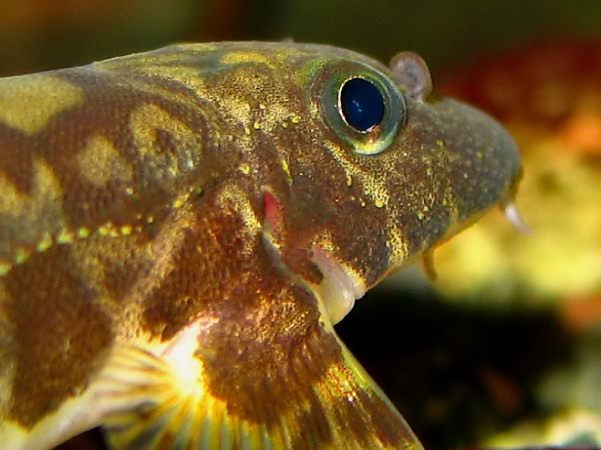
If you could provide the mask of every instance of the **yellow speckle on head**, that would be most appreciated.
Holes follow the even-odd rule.
[[[220,99],[219,105],[222,111],[234,121],[238,122],[245,125],[245,132],[246,130],[246,124],[250,123],[252,115],[252,110],[247,100],[241,99],[238,97],[225,97]]]
[[[76,155],[76,162],[81,174],[94,185],[101,188],[105,187],[112,180],[120,180],[131,181],[133,176],[133,168],[120,154],[118,150],[110,140],[101,135],[95,135],[89,138],[84,149]]]
[[[83,238],[87,238],[90,234],[90,230],[88,228],[82,227],[77,230],[77,237],[83,239]]]
[[[2,107],[0,111],[0,120],[12,127],[28,134],[33,134],[44,128],[52,118],[63,112],[84,103],[81,89],[55,76],[43,74],[24,77],[11,77],[0,80],[0,103]]]
[[[281,166],[286,175],[286,178],[289,185],[293,185],[293,179],[290,170],[289,165],[287,160],[283,159],[280,160]]]
[[[389,259],[390,264],[393,269],[395,265],[407,260],[409,252],[406,239],[404,238],[403,233],[395,220],[389,220],[387,228],[388,240],[388,246],[390,250]]]
[[[360,182],[366,195],[373,203],[378,208],[382,208],[388,205],[390,195],[386,184],[386,180],[378,176],[378,174],[372,173],[356,165],[348,159],[343,150],[334,142],[326,141],[325,144],[335,159],[340,165],[345,172],[347,185],[351,186],[353,178]]]
[[[251,169],[249,165],[245,163],[242,163],[238,168],[239,171],[246,175],[248,175],[251,173]]]

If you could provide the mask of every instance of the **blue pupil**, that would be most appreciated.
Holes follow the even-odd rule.
[[[340,106],[345,119],[348,124],[360,132],[365,132],[369,130],[380,123],[384,114],[384,100],[382,95],[378,88],[372,83],[362,78],[354,78],[346,82],[342,88],[340,96]]]

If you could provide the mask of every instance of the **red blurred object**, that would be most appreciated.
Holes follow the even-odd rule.
[[[601,38],[593,40],[575,41],[542,40],[506,51],[464,67],[437,85],[444,94],[465,100],[487,111],[505,123],[526,122],[528,126],[550,128],[556,132],[558,126],[570,143],[597,153],[601,152]]]

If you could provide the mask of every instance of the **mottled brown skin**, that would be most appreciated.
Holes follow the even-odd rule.
[[[67,70],[0,80],[0,392],[0,419],[25,431],[58,411],[62,403],[85,392],[110,363],[113,350],[134,341],[150,353],[176,340],[190,324],[213,321],[199,332],[194,356],[203,364],[202,384],[207,394],[226,403],[226,415],[247,424],[261,424],[279,442],[295,448],[335,446],[341,436],[359,447],[418,445],[407,426],[377,389],[356,380],[347,367],[350,356],[335,336],[318,290],[328,276],[315,261],[314,249],[322,249],[335,261],[345,265],[366,288],[421,255],[511,194],[520,172],[519,157],[509,137],[489,118],[449,99],[413,98],[405,92],[406,113],[393,111],[399,127],[390,144],[376,154],[360,154],[324,117],[324,87],[331,76],[369,72],[392,84],[389,69],[364,56],[338,48],[287,43],[223,43],[172,47]],[[266,215],[266,197],[270,195],[278,214]],[[243,441],[233,437],[232,448]]]

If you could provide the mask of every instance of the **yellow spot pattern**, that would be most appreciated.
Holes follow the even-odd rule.
[[[95,186],[101,188],[106,187],[109,181],[119,179],[128,181],[132,180],[133,174],[133,169],[129,163],[120,155],[118,150],[109,139],[101,135],[95,135],[90,138],[84,150],[77,154],[76,159],[80,172],[83,176]]]
[[[387,206],[390,198],[389,192],[386,186],[385,179],[380,178],[377,173],[371,173],[356,165],[347,159],[342,149],[335,143],[327,140],[324,144],[330,151],[333,156],[343,169],[346,175],[346,179],[347,185],[351,185],[353,176],[361,182],[364,191],[369,198],[377,208],[381,208]]]
[[[181,170],[193,168],[202,156],[202,149],[197,135],[187,125],[156,105],[147,104],[140,107],[132,113],[130,121],[135,144],[148,169],[157,172],[166,177],[172,178],[180,174]],[[157,129],[167,132],[175,139],[178,151],[176,155],[161,148],[157,144]]]
[[[7,78],[0,81],[0,120],[12,127],[30,135],[42,130],[50,120],[60,113],[80,105],[83,101],[83,96],[80,89],[59,78],[49,75],[35,75],[22,78],[18,77]],[[23,105],[35,105],[35,108],[24,108]]]
[[[271,62],[265,55],[258,52],[229,52],[224,55],[221,59],[221,63],[225,65],[232,65],[244,63],[252,63],[263,64],[267,66],[271,66],[273,64]]]

